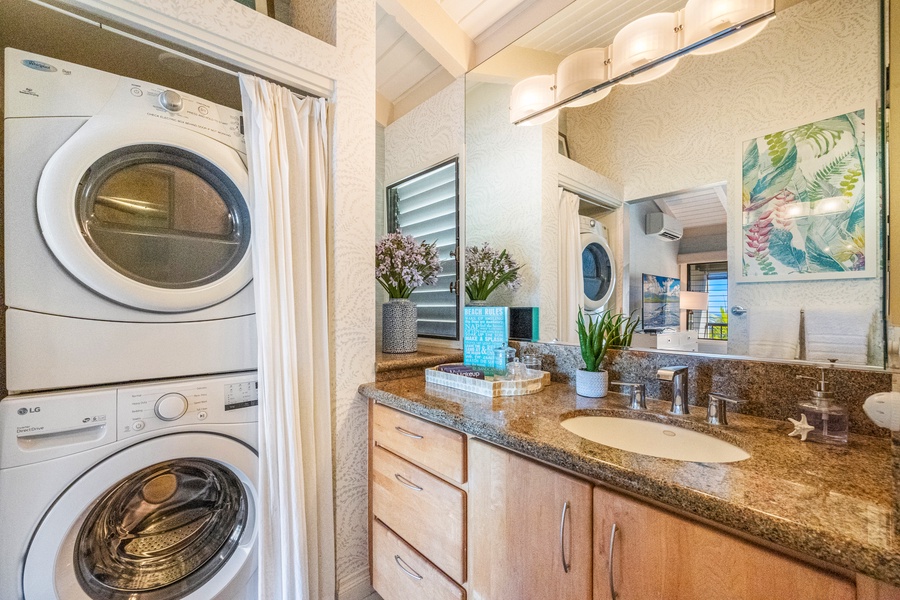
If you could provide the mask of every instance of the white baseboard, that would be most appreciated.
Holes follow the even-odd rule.
[[[342,578],[338,581],[338,600],[366,600],[374,591],[370,582],[370,576],[368,567]]]

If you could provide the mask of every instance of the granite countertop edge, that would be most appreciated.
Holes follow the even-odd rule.
[[[461,350],[448,349],[445,351],[436,351],[428,352],[420,351],[412,353],[390,354],[386,354],[382,352],[377,352],[376,363],[376,373],[383,373],[396,370],[407,369],[422,367],[428,367],[448,362],[457,362],[461,361],[463,355]]]
[[[534,459],[566,470],[589,479],[681,511],[798,553],[895,585],[900,587],[900,553],[865,543],[812,526],[808,526],[771,514],[739,506],[725,499],[611,463],[586,458],[535,437],[526,437],[462,415],[457,415],[381,389],[378,383],[360,385],[359,392],[364,396],[390,407],[401,410],[438,424],[443,425]]]

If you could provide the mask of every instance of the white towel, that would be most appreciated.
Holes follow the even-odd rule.
[[[864,365],[868,363],[869,332],[874,312],[870,310],[847,308],[805,309],[806,359],[812,361],[825,361],[836,358],[839,364],[859,364]]]
[[[800,334],[800,311],[797,307],[793,309],[767,308],[755,308],[748,311],[749,343],[749,355],[760,358],[793,359],[798,358]]]

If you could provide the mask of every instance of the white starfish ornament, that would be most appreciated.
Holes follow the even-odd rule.
[[[809,425],[805,414],[801,414],[800,420],[796,420],[790,418],[786,419],[793,424],[794,430],[787,435],[791,436],[799,436],[801,441],[805,441],[809,432],[816,428],[810,425]]]

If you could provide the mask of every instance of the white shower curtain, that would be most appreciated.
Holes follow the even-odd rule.
[[[578,195],[559,187],[559,206],[558,291],[557,303],[558,309],[558,338],[560,342],[577,344],[578,340],[575,323],[579,306],[584,302],[584,286],[581,253],[580,225],[578,212],[580,200]]]
[[[259,342],[259,438],[260,471],[258,516],[259,564],[259,598],[269,600],[332,600],[335,595],[334,521],[333,502],[326,244],[327,166],[326,104],[323,99],[299,98],[287,89],[252,76],[240,75],[250,180],[254,288]]]

